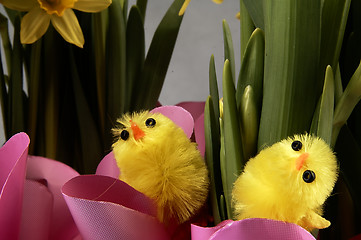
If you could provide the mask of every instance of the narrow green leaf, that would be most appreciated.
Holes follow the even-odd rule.
[[[231,206],[231,195],[233,184],[237,178],[243,168],[244,163],[242,146],[240,130],[237,107],[235,93],[235,89],[232,77],[230,63],[227,59],[224,64],[223,75],[223,93],[224,105],[223,109],[224,133],[225,165],[225,173],[226,183],[227,189],[224,189],[227,206],[228,217],[232,219],[233,213]]]
[[[231,200],[231,190],[229,187],[229,183],[227,170],[227,165],[225,149],[224,125],[223,119],[222,117],[219,118],[220,132],[220,168],[222,183],[223,193],[220,197],[220,216],[224,215],[225,219],[229,219],[232,215]]]
[[[223,193],[222,185],[222,181],[220,173],[220,154],[219,125],[218,118],[215,117],[213,106],[213,101],[210,95],[207,100],[205,105],[204,116],[205,140],[206,145],[205,158],[209,172],[210,178],[210,198],[213,216],[216,224],[222,221],[221,217],[222,213],[220,213],[221,208],[219,200],[220,195]]]
[[[66,71],[60,67],[63,59],[64,61],[64,46],[65,44],[56,31],[52,26],[44,36],[44,54],[42,55],[43,59],[44,79],[44,88],[42,88],[44,95],[44,113],[42,121],[44,121],[44,132],[45,152],[45,156],[49,158],[56,159],[58,142],[59,126],[59,117],[60,113],[59,104],[59,88]],[[54,48],[54,43],[59,47]]]
[[[222,220],[226,220],[228,219],[226,213],[226,204],[225,199],[223,193],[220,197],[219,201],[220,203],[221,208],[220,210],[221,216],[220,216]]]
[[[19,13],[18,11],[14,10],[4,7],[4,8],[6,12],[9,17],[10,20],[15,27],[15,21],[16,17]]]
[[[113,0],[112,4],[113,2],[113,5],[115,1],[117,5],[118,3],[121,8],[122,12],[122,16],[124,20],[125,25],[126,24],[128,11],[128,0]]]
[[[318,100],[319,94],[322,90],[322,82],[319,78],[319,70],[320,34],[320,1],[308,0],[297,0],[293,1],[285,0],[279,1],[264,1],[265,25],[265,36],[267,36],[265,48],[265,58],[263,102],[259,133],[258,144],[259,148],[275,143],[288,136],[298,133],[302,133],[308,130],[311,124],[313,114]]]
[[[214,115],[216,116],[213,116],[217,119],[220,117],[219,106],[219,97],[218,84],[217,80],[215,64],[214,60],[214,56],[212,55],[210,59],[209,68],[209,81],[210,95],[212,99]],[[218,130],[219,128],[219,124],[217,120],[217,128]]]
[[[241,99],[244,92],[245,86],[251,85],[253,89],[254,95],[254,100],[257,107],[260,111],[261,107],[263,88],[264,61],[265,49],[265,44],[264,33],[261,29],[257,28],[252,34],[247,45],[243,59],[240,71],[239,78],[237,85],[237,90],[236,95],[238,108],[239,108]]]
[[[4,72],[3,71],[3,67],[1,57],[0,59],[0,103],[1,111],[3,122],[3,127],[4,131],[5,139],[9,139],[11,136],[8,135],[8,129],[9,131],[8,124],[8,117],[9,119],[8,112],[8,103],[9,99],[8,93],[6,88]],[[0,56],[1,54],[1,49],[0,51]]]
[[[2,43],[3,45],[6,62],[8,73],[12,72],[11,71],[11,58],[12,48],[9,36],[8,25],[8,20],[4,15],[0,14],[0,31]]]
[[[361,98],[361,62],[360,64],[354,73],[345,90],[336,106],[335,110],[333,123],[332,140],[332,145],[335,145],[339,132],[341,128],[346,122],[354,108]]]
[[[147,54],[142,75],[140,86],[136,95],[136,109],[152,109],[156,104],[160,94],[166,74],[173,51],[179,30],[182,20],[182,16],[178,16],[178,12],[183,4],[184,0],[175,0],[166,13],[156,30]]]
[[[340,55],[339,62],[340,68],[342,75],[343,86],[345,86],[351,78],[358,66],[361,58],[361,13],[360,15],[361,9],[361,2],[357,1],[352,1],[352,4],[350,6],[348,19],[343,41],[342,44],[342,52]]]
[[[22,46],[20,42],[20,18],[19,16],[15,18],[14,34],[14,38],[11,67],[12,65],[10,76],[9,86],[10,108],[9,106],[10,115],[8,115],[10,118],[10,128],[11,130],[9,135],[11,136],[18,132],[25,131],[25,117],[24,113],[25,109],[24,103],[23,86],[22,61],[23,51]]]
[[[259,123],[259,113],[256,104],[253,89],[249,84],[244,90],[239,109],[240,117],[240,124],[243,147],[243,156],[246,161],[255,155],[257,151],[257,142]]]
[[[226,20],[224,18],[222,22],[223,29],[224,47],[224,60],[229,60],[231,69],[232,75],[233,80],[235,81],[235,61],[233,44],[231,32],[228,24]]]
[[[240,60],[242,61],[245,51],[247,45],[252,33],[254,30],[254,24],[247,10],[243,1],[244,0],[240,0],[240,45],[241,55],[240,53],[241,58]]]
[[[342,95],[343,91],[342,80],[341,76],[340,67],[338,63],[335,75],[335,103],[336,105],[339,101]]]
[[[143,67],[145,56],[145,39],[144,28],[141,14],[137,6],[133,6],[130,11],[127,25],[126,36],[126,43],[127,47],[126,52],[126,60],[127,64],[126,68],[128,88],[127,91],[129,96],[127,101],[130,103],[131,109],[129,110],[134,110],[134,104],[136,100],[137,96],[138,88],[141,86],[140,83],[141,74]]]
[[[41,70],[42,68],[42,62],[41,58],[42,54],[42,44],[43,40],[39,39],[38,41],[31,45],[30,71],[29,78],[28,95],[29,93],[29,102],[28,125],[28,133],[30,138],[32,142],[29,147],[30,147],[29,152],[34,154],[35,150],[35,143],[38,143],[37,136],[38,118],[40,103],[39,104],[41,92],[46,91],[41,84],[42,80]]]
[[[140,13],[142,17],[143,22],[143,24],[146,16],[147,2],[149,1],[145,0],[137,0],[136,4],[139,9]]]
[[[329,65],[326,69],[323,91],[319,102],[317,110],[312,123],[310,132],[314,133],[321,138],[330,145],[331,144],[332,128],[333,123],[334,105],[334,79],[332,67]]]
[[[82,159],[84,159],[84,171],[89,174],[94,173],[101,159],[103,152],[102,148],[101,139],[96,123],[92,115],[83,90],[81,84],[77,70],[74,55],[71,50],[69,57],[72,77],[73,88],[74,90],[75,105],[77,116],[76,120],[79,127],[80,138]]]
[[[128,110],[127,107],[128,105],[127,98],[126,67],[126,26],[124,20],[121,4],[117,1],[115,1],[108,7],[109,15],[109,26],[107,39],[106,60],[107,73],[106,78],[106,97],[107,95],[106,104],[107,114],[111,122],[107,121],[106,129],[111,129],[115,121],[120,115]]]
[[[108,10],[107,10],[92,14],[93,20],[93,30],[94,52],[95,67],[96,77],[96,85],[98,108],[99,116],[99,120],[102,131],[102,136],[104,136],[106,127],[105,128],[106,96],[106,80],[105,82],[106,74],[106,55],[105,57],[106,51],[106,38],[108,27],[108,22],[109,18],[108,14]]]
[[[264,1],[262,0],[243,0],[245,6],[256,27],[263,29],[264,29],[265,24],[264,23],[264,6]]]
[[[325,69],[327,65],[331,65],[335,73],[342,45],[349,10],[351,2],[351,0],[322,0],[322,9],[321,34],[321,49],[320,68]]]

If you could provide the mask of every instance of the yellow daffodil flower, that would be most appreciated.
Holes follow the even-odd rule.
[[[185,0],[178,14],[180,15],[178,16],[182,16],[184,13],[191,0]],[[212,0],[214,3],[221,4],[223,1],[224,0]]]
[[[50,23],[51,22],[54,27],[61,35],[65,40],[79,47],[83,47],[84,41],[83,34],[75,14],[72,9],[79,10],[85,12],[97,12],[106,8],[111,4],[112,0],[0,0],[3,5],[11,9],[28,12],[23,18],[21,22],[21,29],[20,36],[22,44],[30,44],[36,41],[44,35],[47,30]]]

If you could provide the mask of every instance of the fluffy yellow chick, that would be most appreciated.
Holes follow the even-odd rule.
[[[322,205],[330,194],[337,179],[338,173],[338,167],[335,155],[330,148],[322,139],[307,134],[303,135],[296,135],[277,143],[263,150],[255,157],[249,160],[244,169],[244,171],[235,182],[232,194],[235,211],[238,219],[253,218],[265,218],[278,220],[297,224],[310,231],[315,228],[321,229],[329,226],[330,222],[322,217]]]
[[[185,222],[204,204],[207,197],[209,184],[208,173],[205,163],[198,150],[196,144],[191,142],[186,135],[183,130],[172,121],[160,113],[152,113],[145,111],[139,113],[127,114],[118,120],[120,127],[113,130],[116,140],[113,146],[113,150],[120,172],[119,179],[127,183],[150,198],[156,201],[158,208],[158,218],[161,222],[168,223],[173,218],[179,223]]]

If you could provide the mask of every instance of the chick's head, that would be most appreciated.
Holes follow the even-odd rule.
[[[325,201],[331,192],[337,179],[338,173],[338,167],[336,158],[329,145],[320,138],[305,134],[303,135],[296,135],[284,140],[270,148],[279,154],[279,158],[275,159],[275,167],[280,170],[279,177],[275,176],[275,180],[280,184],[283,184],[285,193],[291,198],[298,202],[300,207],[304,207],[310,209],[314,209],[320,207]]]
[[[330,148],[322,139],[307,134],[290,137],[262,150],[258,155],[248,161],[243,172],[234,184],[233,193],[233,198],[235,205],[236,213],[240,218],[257,217],[262,217],[287,221],[296,223],[311,211],[321,213],[321,209],[322,205],[331,192],[337,179],[338,173],[338,165],[334,154]]]

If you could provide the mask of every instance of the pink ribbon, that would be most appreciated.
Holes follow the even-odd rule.
[[[125,183],[117,179],[105,176],[94,175],[76,177],[65,184],[62,189],[65,198],[68,205],[77,224],[79,231],[84,239],[104,240],[119,239],[124,239],[135,240],[139,239],[162,240],[170,239],[165,227],[156,219],[156,207],[151,200]]]
[[[73,239],[77,237],[79,233],[60,191],[61,186],[66,182],[79,174],[68,166],[56,161],[39,157],[28,156],[28,148],[30,140],[25,133],[18,133],[8,140],[0,150],[0,179],[2,188],[0,198],[0,239],[25,239],[29,240],[56,239]]]
[[[20,239],[35,240],[50,239],[59,240],[76,238],[79,234],[78,230],[61,192],[61,187],[69,180],[79,175],[75,170],[60,162],[41,157],[29,156],[28,158],[26,179],[24,193],[22,220]]]
[[[191,226],[192,234],[192,240],[244,240],[264,239],[271,240],[315,240],[315,238],[307,231],[301,227],[295,224],[267,219],[250,218],[252,219],[248,219],[237,221],[227,220],[212,228],[205,228],[193,225]]]
[[[0,199],[0,239],[18,239],[19,237],[22,207],[23,194],[26,164],[29,143],[30,141],[28,137],[25,133],[20,133],[13,136],[0,150],[0,184],[1,188]]]

